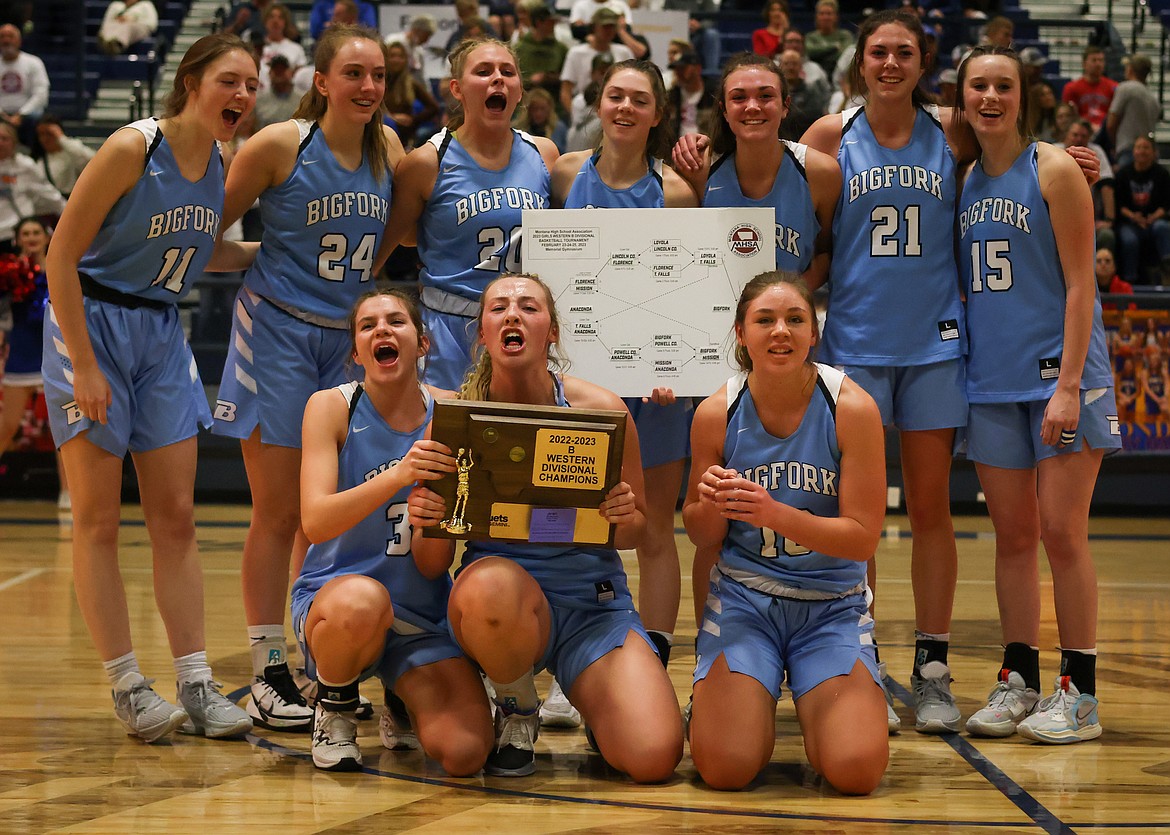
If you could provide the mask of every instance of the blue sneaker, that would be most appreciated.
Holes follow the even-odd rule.
[[[1035,741],[1052,744],[1068,744],[1094,739],[1103,733],[1098,718],[1098,701],[1095,696],[1079,692],[1068,676],[1063,676],[1056,679],[1056,692],[1040,702],[1034,713],[1021,721],[1016,730],[1019,735]]]

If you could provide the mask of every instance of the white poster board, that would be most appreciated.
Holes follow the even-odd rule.
[[[622,396],[648,396],[655,386],[670,386],[676,395],[706,397],[725,381],[733,369],[727,358],[734,340],[731,336],[736,304],[743,285],[755,275],[775,268],[775,211],[764,208],[524,210],[522,268],[541,277],[552,289],[561,323],[561,343],[573,364],[570,373],[604,386]]]

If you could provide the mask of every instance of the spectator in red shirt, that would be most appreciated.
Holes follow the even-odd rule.
[[[1115,260],[1112,252],[1106,248],[1101,248],[1096,251],[1095,262],[1095,274],[1099,291],[1103,294],[1133,294],[1133,285],[1123,280],[1117,275]]]
[[[1118,83],[1104,76],[1105,64],[1105,54],[1103,48],[1096,46],[1087,46],[1083,54],[1083,76],[1067,83],[1063,89],[1062,101],[1075,105],[1081,117],[1089,121],[1095,129],[1099,128],[1105,120]]]
[[[786,0],[772,0],[764,6],[763,15],[766,27],[755,30],[752,34],[752,50],[757,54],[770,58],[780,50],[784,35],[790,27],[789,7]]]

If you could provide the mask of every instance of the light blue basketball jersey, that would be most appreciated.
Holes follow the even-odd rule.
[[[358,296],[373,287],[371,279],[375,255],[385,230],[393,180],[388,170],[379,180],[364,155],[360,168],[351,172],[336,159],[317,123],[296,120],[301,137],[296,163],[285,182],[263,191],[259,201],[264,232],[258,253],[245,278],[245,288],[281,306],[336,322],[345,320]]]
[[[961,270],[967,297],[966,318],[969,340],[967,391],[971,403],[1018,402],[1048,398],[1055,391],[1063,347],[1066,288],[1048,207],[1041,193],[1037,167],[1037,148],[1034,142],[1017,158],[1009,170],[997,177],[989,177],[977,161],[966,181],[960,201]],[[1091,337],[1081,381],[1083,390],[1114,385],[1103,330],[1100,302],[1096,287]]]
[[[620,555],[615,549],[574,545],[547,545],[485,540],[468,541],[462,557],[462,566],[466,566],[480,558],[488,556],[502,556],[511,559],[527,571],[537,582],[551,603],[569,608],[592,609],[599,608],[630,609],[630,595]],[[554,375],[557,407],[567,407],[562,380]]]
[[[423,287],[433,287],[478,303],[483,289],[497,274],[520,271],[522,209],[544,209],[549,207],[550,181],[548,169],[531,137],[514,129],[509,163],[500,171],[482,168],[461,145],[456,135],[444,129],[427,141],[438,150],[439,168],[432,194],[424,209],[418,225],[418,252],[422,267],[420,281]]]
[[[628,188],[620,189],[612,188],[606,184],[595,169],[599,152],[591,156],[582,166],[575,178],[565,201],[564,209],[585,208],[663,208],[665,203],[662,181],[662,161],[654,158],[648,159],[648,173]]]
[[[821,517],[838,517],[840,459],[835,418],[836,405],[845,375],[829,366],[817,364],[817,385],[798,429],[785,439],[771,435],[763,428],[744,374],[734,376],[727,383],[728,420],[724,443],[724,465],[765,488],[776,501]],[[866,564],[811,551],[773,531],[732,519],[721,550],[721,564],[733,570],[748,572],[793,588],[833,593],[845,593],[865,580]]]
[[[830,305],[819,356],[829,364],[901,366],[922,365],[955,359],[963,355],[962,312],[954,252],[955,162],[934,105],[917,110],[910,142],[899,150],[879,145],[866,119],[864,108],[852,108],[842,113],[843,126],[838,158],[844,182],[833,228],[833,253],[830,274]]]
[[[205,172],[197,182],[184,178],[156,119],[146,118],[125,126],[142,134],[148,151],[140,179],[128,193],[119,198],[105,218],[95,238],[79,262],[78,270],[99,284],[120,292],[159,302],[175,303],[185,296],[210,259],[219,229],[224,200],[224,174],[218,146],[213,146]]]
[[[430,581],[418,571],[411,552],[412,527],[406,514],[409,486],[401,489],[384,504],[352,528],[334,539],[310,546],[302,570],[293,587],[293,598],[315,593],[329,581],[339,576],[357,574],[373,578],[383,584],[390,594],[396,618],[424,629],[444,621],[451,582],[447,574]],[[433,401],[426,389],[422,390],[426,405],[426,417],[415,430],[405,433],[397,432],[388,425],[356,383],[348,383],[336,388],[351,404],[349,431],[338,458],[338,491],[346,490],[372,478],[400,461],[415,441],[423,438],[433,413]]]
[[[775,236],[777,269],[800,273],[808,269],[814,254],[814,244],[820,228],[807,180],[805,165],[807,145],[781,140],[784,150],[784,158],[771,189],[767,195],[758,200],[745,197],[739,182],[735,166],[735,153],[725,154],[713,163],[709,176],[703,201],[703,207],[758,207],[775,209]]]

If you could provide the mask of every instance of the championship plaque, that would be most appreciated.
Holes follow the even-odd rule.
[[[626,412],[438,399],[435,404],[431,436],[449,447],[456,458],[458,471],[425,484],[446,500],[447,516],[439,525],[424,528],[425,536],[467,539],[490,539],[547,544],[613,545],[614,527],[603,519],[598,508],[611,488],[621,480]]]

